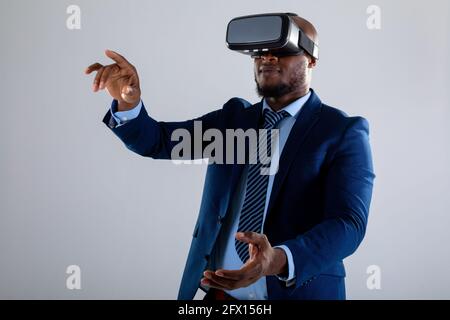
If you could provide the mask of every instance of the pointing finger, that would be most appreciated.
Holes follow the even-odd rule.
[[[121,55],[115,52],[110,50],[106,50],[105,52],[106,56],[110,58],[116,62],[120,67],[124,68],[130,66],[130,63]]]

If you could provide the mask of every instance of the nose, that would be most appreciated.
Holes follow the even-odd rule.
[[[263,53],[258,57],[260,58],[262,63],[266,62],[267,63],[279,62],[278,61],[278,57],[269,52],[265,53]]]

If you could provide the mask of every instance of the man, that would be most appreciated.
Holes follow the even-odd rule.
[[[86,69],[87,74],[97,70],[92,91],[106,89],[114,100],[103,121],[125,144],[129,149],[141,155],[158,159],[171,159],[175,143],[171,137],[176,129],[185,129],[194,137],[195,121],[201,121],[203,131],[216,129],[223,133],[227,129],[279,129],[279,138],[274,146],[281,153],[277,168],[274,161],[270,161],[270,170],[275,169],[276,174],[268,175],[257,174],[262,164],[244,163],[213,163],[208,166],[201,206],[179,292],[178,299],[192,299],[199,287],[207,292],[205,299],[345,299],[344,268],[342,260],[356,250],[365,235],[374,177],[368,135],[368,122],[362,117],[349,117],[341,111],[323,104],[310,86],[312,70],[318,61],[314,51],[298,48],[295,54],[281,54],[275,50],[267,50],[254,57],[254,73],[258,92],[264,100],[253,105],[240,98],[230,99],[221,109],[207,114],[197,119],[181,122],[158,122],[149,116],[140,98],[141,92],[137,71],[126,59],[117,53],[107,50],[105,54],[116,62],[106,66],[96,63]],[[293,14],[287,14],[287,21],[297,27],[306,36],[303,40],[317,46],[318,38],[314,26],[306,20]],[[202,158],[202,152],[191,155],[187,158]]]

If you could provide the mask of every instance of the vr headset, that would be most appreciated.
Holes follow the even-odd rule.
[[[256,57],[260,56],[267,51],[276,56],[285,56],[302,54],[303,50],[316,59],[318,59],[318,47],[297,25],[291,17],[298,16],[292,13],[270,13],[268,14],[262,14],[243,16],[232,19],[227,25],[226,41],[228,48],[232,50]]]

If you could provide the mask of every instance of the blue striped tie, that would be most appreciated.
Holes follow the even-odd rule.
[[[286,111],[275,112],[269,109],[264,109],[264,123],[263,127],[267,133],[267,152],[262,153],[267,156],[258,161],[250,161],[246,185],[246,193],[239,220],[238,232],[243,232],[250,231],[260,233],[262,228],[269,175],[265,174],[261,174],[261,170],[267,162],[267,157],[271,155],[271,130],[284,118],[290,116]],[[248,244],[235,239],[235,247],[240,258],[244,263],[249,259]],[[253,156],[249,159],[257,159],[256,154],[259,150],[253,150]],[[265,150],[265,146],[257,146]]]

